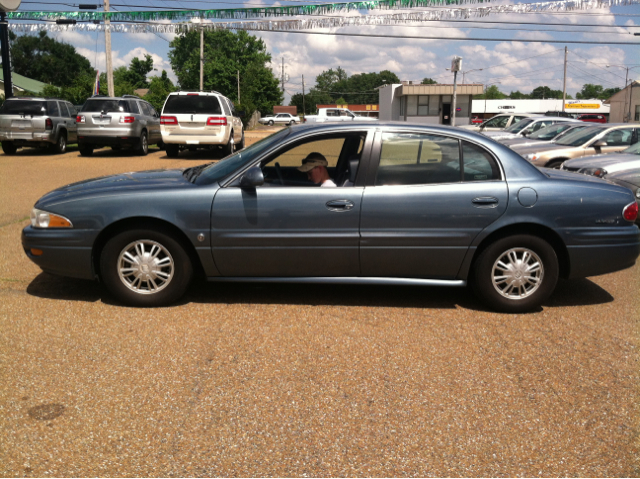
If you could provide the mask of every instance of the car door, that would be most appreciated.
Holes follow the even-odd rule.
[[[601,137],[591,142],[589,146],[585,149],[584,156],[588,156],[598,154],[603,154],[614,153],[627,148],[639,140],[637,134],[633,127],[628,127],[624,128],[619,128],[608,131]],[[606,142],[606,146],[597,147],[593,145],[600,141]]]
[[[360,258],[362,275],[372,277],[404,277],[450,279],[455,278],[470,244],[479,233],[503,214],[507,207],[508,191],[498,161],[482,146],[450,136],[407,131],[388,131],[377,135],[371,157],[379,160],[367,178],[363,199],[361,218]]]
[[[261,168],[265,177],[265,184],[254,188],[241,188],[239,177],[222,187],[214,198],[211,222],[212,251],[216,266],[223,276],[244,277],[276,276],[285,277],[299,277],[320,276],[330,277],[359,276],[359,224],[363,186],[341,187],[318,187],[309,180],[307,174],[298,171],[303,159],[311,152],[321,153],[326,158],[329,175],[334,179],[353,157],[363,158],[372,139],[372,134],[367,135],[367,129],[353,132],[334,134],[316,134],[283,146],[276,152],[253,163]]]
[[[63,102],[63,105],[66,106],[67,116],[66,120],[67,132],[67,143],[73,143],[77,142],[77,120],[76,122],[77,114],[75,108],[71,103],[67,102]]]

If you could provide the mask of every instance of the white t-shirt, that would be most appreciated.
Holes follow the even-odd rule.
[[[337,187],[337,185],[330,179],[326,179],[321,185],[321,187]]]

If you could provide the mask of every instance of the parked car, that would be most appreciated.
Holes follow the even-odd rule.
[[[305,115],[303,118],[303,123],[313,123],[334,122],[357,121],[376,121],[379,119],[375,117],[359,116],[352,112],[346,108],[318,108],[318,115]]]
[[[611,153],[625,149],[638,142],[638,128],[634,128],[634,124],[620,124],[596,125],[576,132],[570,133],[552,143],[544,145],[534,145],[526,148],[518,149],[518,153],[538,167],[558,168],[567,160],[598,154]]]
[[[566,161],[562,164],[561,169],[574,172],[601,177],[616,173],[623,172],[640,168],[640,141],[630,147],[617,153],[596,155],[584,157]]]
[[[475,133],[435,125],[383,122],[293,126],[278,132],[219,162],[189,168],[120,174],[72,184],[48,193],[34,205],[31,224],[22,231],[22,243],[27,256],[45,271],[71,277],[101,280],[122,303],[140,306],[168,305],[182,296],[196,270],[212,281],[264,281],[271,282],[461,286],[471,283],[479,296],[493,309],[512,313],[537,308],[553,291],[559,277],[574,278],[604,274],[632,266],[640,253],[640,231],[636,225],[637,203],[629,190],[597,178],[554,170],[543,172],[506,147]],[[299,170],[313,151],[316,168],[324,168],[338,187],[318,187],[311,179],[319,176]]]
[[[634,168],[636,169],[621,171],[606,175],[605,179],[621,186],[628,188],[636,198],[636,202],[640,205],[640,168]],[[640,224],[640,214],[636,220],[636,224]]]
[[[557,123],[541,129],[525,137],[522,137],[510,139],[501,139],[499,142],[515,150],[534,145],[543,145],[548,142],[552,142],[571,132],[577,131],[589,127],[585,124],[580,122],[565,122],[561,123]]]
[[[547,111],[544,115],[546,116],[559,117],[576,119],[578,115],[574,113],[570,113],[562,111]]]
[[[599,123],[607,123],[607,119],[604,115],[598,114],[578,114],[577,117],[578,120],[586,122]]]
[[[483,134],[497,141],[508,139],[527,137],[541,129],[554,124],[575,122],[579,124],[578,120],[556,117],[541,116],[524,119],[517,123],[502,131],[487,132],[483,132]]]
[[[478,125],[475,124],[459,126],[458,128],[479,132],[498,131],[503,130],[525,118],[536,117],[541,115],[507,113],[505,114],[498,114]]]
[[[183,91],[170,93],[165,102],[162,112],[161,120],[162,140],[166,148],[167,156],[171,158],[178,157],[181,149],[223,149],[225,156],[229,155],[238,149],[244,148],[245,142],[243,125],[239,115],[230,99],[217,92],[187,92]]]
[[[292,115],[288,113],[281,113],[274,115],[268,115],[258,120],[260,124],[267,125],[271,126],[275,124],[288,125],[292,125],[300,122],[300,118],[298,116]]]
[[[483,119],[476,116],[471,118],[471,123],[474,124],[474,125],[483,123],[484,120]]]
[[[78,148],[82,156],[91,156],[96,148],[108,146],[115,150],[126,148],[132,149],[141,155],[147,155],[149,144],[159,144],[163,141],[160,132],[160,119],[158,114],[149,103],[134,95],[125,95],[121,97],[110,97],[102,95],[98,95],[88,99],[77,116],[78,134]]]
[[[47,147],[54,153],[66,153],[67,143],[75,143],[77,138],[76,111],[72,104],[63,100],[52,98],[18,97],[11,97],[6,100],[0,109],[0,140],[5,154],[12,155],[21,147]]]

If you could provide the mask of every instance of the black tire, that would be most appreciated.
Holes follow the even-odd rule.
[[[81,156],[89,157],[93,155],[94,148],[93,145],[79,145],[79,151]]]
[[[119,151],[123,148],[120,146],[111,146],[111,149],[115,151]]]
[[[272,126],[274,125],[274,121],[273,120],[269,120],[268,125],[268,126]]]
[[[233,130],[230,135],[228,143],[223,147],[223,157],[225,157],[230,155],[234,153],[235,149],[235,143],[233,138],[234,134]]]
[[[296,123],[294,122],[296,121],[292,120],[287,124],[290,126],[294,125]]]
[[[141,134],[138,144],[136,148],[136,153],[137,153],[142,156],[146,156],[148,153],[148,139],[147,132],[143,131]]]
[[[151,307],[165,306],[176,301],[184,294],[190,283],[193,276],[193,266],[189,257],[182,245],[169,233],[161,230],[137,229],[122,232],[111,238],[106,244],[100,256],[100,270],[102,279],[108,289],[119,301],[130,306]],[[140,255],[135,245],[142,245],[145,253],[153,253],[155,247],[159,250],[154,257],[147,258],[149,262],[134,263],[120,257],[127,251],[137,259],[145,258],[144,254]],[[130,274],[119,275],[120,266],[131,270]],[[158,291],[152,293],[154,283]]]
[[[50,146],[51,152],[55,154],[64,154],[67,149],[67,140],[65,132],[61,132],[58,137],[55,143]]]
[[[18,149],[12,141],[3,141],[1,142],[2,148],[3,150],[6,155],[14,155]]]
[[[160,140],[157,144],[158,149],[160,150],[164,150],[166,149],[166,145],[161,141]]]
[[[169,158],[178,158],[179,156],[180,148],[179,150],[179,145],[175,144],[165,144],[166,153]]]
[[[502,238],[489,245],[478,257],[474,264],[471,277],[472,286],[476,294],[491,308],[497,311],[509,313],[517,313],[529,311],[538,308],[553,292],[557,284],[559,273],[559,266],[557,256],[552,246],[544,240],[535,236],[523,234]],[[522,263],[525,251],[532,254],[529,261],[524,261],[530,266],[520,270],[517,265]],[[514,269],[508,270],[497,266],[498,260],[503,260],[505,266],[516,265]],[[523,297],[519,298],[510,291],[515,292],[515,286]],[[504,281],[497,279],[494,286],[494,266],[497,278],[504,278]],[[533,279],[528,282],[524,272],[528,272]],[[541,263],[541,269],[535,270],[535,263]],[[502,270],[508,274],[499,274]],[[507,256],[508,252],[512,257]],[[497,290],[501,289],[502,293]]]
[[[556,169],[560,169],[561,165],[567,160],[561,159],[563,160],[553,160],[546,164],[545,167],[547,168]]]
[[[236,151],[241,150],[245,148],[245,136],[244,131],[242,131],[242,135],[240,143],[236,145]]]

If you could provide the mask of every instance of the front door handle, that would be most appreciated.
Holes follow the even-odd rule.
[[[331,200],[326,203],[326,207],[331,211],[346,211],[350,210],[354,207],[354,203],[349,200]]]
[[[472,200],[473,205],[480,208],[496,208],[499,202],[497,198],[493,197],[477,197]]]

